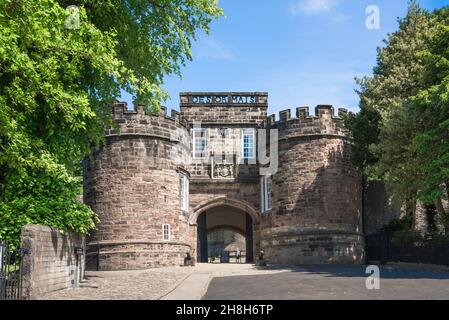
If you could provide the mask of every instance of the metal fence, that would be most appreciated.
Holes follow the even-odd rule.
[[[396,262],[417,263],[438,265],[449,266],[449,242],[436,241],[432,239],[427,239],[408,241],[400,241],[394,238],[391,234],[385,233],[373,234],[375,235],[366,236],[365,240],[366,248],[366,255],[367,263],[378,262],[381,264],[385,264],[389,262]]]
[[[13,250],[10,247],[8,243],[0,240],[0,300],[8,300],[21,299],[22,295],[22,260],[24,252],[20,248]]]

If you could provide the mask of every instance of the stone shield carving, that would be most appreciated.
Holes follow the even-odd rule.
[[[234,164],[220,163],[218,164],[214,164],[213,177],[214,178],[219,178],[217,179],[224,178],[234,178]]]

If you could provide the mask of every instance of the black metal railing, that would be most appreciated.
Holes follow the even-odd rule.
[[[412,239],[405,240],[396,238],[394,234],[382,233],[372,235],[366,236],[365,239],[366,257],[367,263],[379,262],[381,264],[385,264],[389,262],[396,262],[417,263],[449,266],[449,241],[438,241],[432,238]]]
[[[0,300],[7,300],[22,299],[22,260],[24,251],[19,248],[17,249],[11,249],[10,245],[6,242],[0,240]]]

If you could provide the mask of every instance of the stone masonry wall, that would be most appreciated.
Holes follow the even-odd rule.
[[[242,161],[242,151],[243,129],[255,129],[255,145],[257,149],[257,128],[267,118],[268,98],[267,93],[256,92],[250,93],[229,92],[225,93],[216,92],[214,93],[180,93],[180,111],[183,118],[188,122],[191,130],[200,124],[201,128],[205,129],[208,143],[207,150],[207,155],[214,155],[214,159],[192,159],[188,170],[191,176],[189,201],[190,209],[190,215],[194,215],[198,207],[207,203],[211,203],[218,199],[227,199],[244,203],[252,208],[257,213],[260,209],[260,179],[256,159]],[[227,177],[217,177],[212,175],[212,168],[214,164],[214,170],[224,162],[232,164],[232,173]],[[197,242],[196,222],[190,219],[191,227],[190,233],[192,246],[196,252]],[[258,225],[254,225],[253,236],[255,252],[258,244]],[[243,104],[239,103],[239,98],[246,99],[251,96],[252,102]],[[220,101],[207,101],[212,96]],[[193,156],[193,144],[191,144],[191,156]],[[257,217],[253,217],[253,223],[256,224]],[[228,103],[223,103],[223,99],[227,99]],[[221,157],[225,156],[225,162]]]
[[[392,195],[388,190],[384,183],[380,181],[369,181],[365,187],[364,202],[364,219],[365,235],[371,235],[380,232],[384,226],[391,222],[394,219],[400,219],[404,217],[406,213],[403,205],[394,200]],[[421,201],[417,201],[414,216],[415,216],[414,229],[424,235],[428,232],[428,224],[425,205]],[[448,208],[447,202],[443,201],[443,205]],[[436,228],[443,228],[437,223]]]
[[[75,252],[75,247],[84,248],[85,244],[84,237],[72,232],[64,234],[57,230],[46,226],[36,225],[26,225],[22,228],[21,239],[21,248],[27,251],[23,258],[22,270],[23,274],[22,291],[24,299],[38,299],[43,295],[50,292],[78,286],[79,281],[84,277],[84,254],[78,256]]]
[[[90,256],[97,256],[97,260],[89,264],[89,268],[97,268],[101,270],[137,269],[160,266],[182,264],[187,252],[191,251],[187,213],[180,210],[180,174],[188,175],[183,159],[188,158],[188,130],[180,117],[175,112],[172,117],[166,117],[164,108],[160,115],[147,115],[140,106],[133,112],[128,112],[123,104],[114,106],[114,121],[119,127],[108,131],[106,143],[101,149],[94,152],[94,162],[85,162],[85,189],[84,200],[99,215],[101,222],[95,232],[89,237],[88,248]],[[170,240],[163,240],[163,224],[170,224]]]
[[[332,106],[317,106],[315,117],[308,116],[308,109],[298,109],[299,118],[291,119],[288,111],[281,112],[279,122],[269,123],[269,128],[277,128],[279,132],[279,169],[271,178],[272,210],[261,215],[261,247],[265,250],[267,259],[272,262],[285,263],[327,263],[342,262],[360,263],[363,258],[363,238],[361,220],[362,211],[361,186],[361,178],[351,161],[351,145],[343,129],[341,119],[333,116]]]
[[[364,202],[364,218],[365,234],[370,235],[379,232],[381,228],[393,219],[399,219],[402,214],[401,205],[393,202],[391,197],[388,193],[383,182],[377,182],[373,181],[368,183],[365,187]]]

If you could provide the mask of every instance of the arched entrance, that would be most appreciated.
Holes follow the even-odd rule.
[[[192,224],[197,225],[197,262],[209,262],[210,258],[214,257],[216,262],[237,262],[236,255],[238,250],[241,254],[241,258],[240,262],[253,262],[254,244],[254,237],[253,226],[257,221],[258,216],[253,208],[244,202],[222,198],[207,203],[197,207],[190,219]]]

